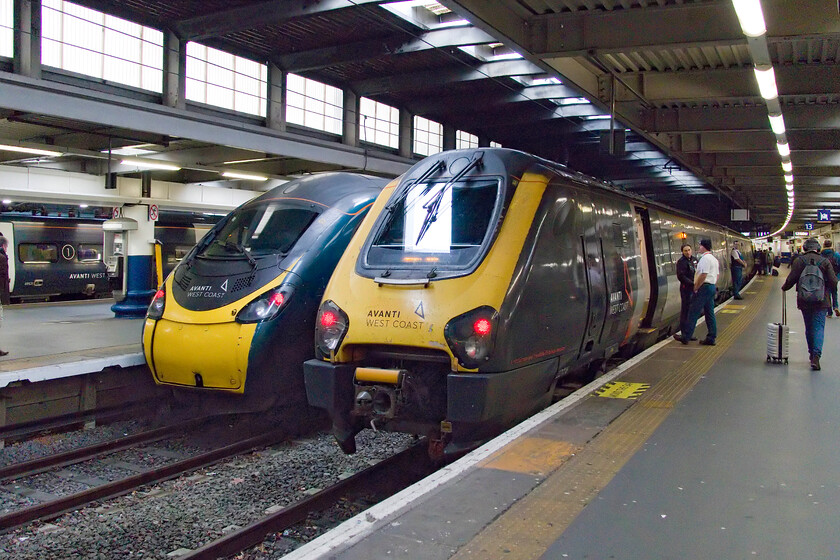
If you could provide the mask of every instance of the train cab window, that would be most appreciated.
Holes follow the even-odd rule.
[[[102,260],[103,245],[87,244],[79,244],[77,251],[77,260],[80,262],[101,262]]]
[[[499,186],[496,180],[479,180],[449,184],[441,182],[410,186],[409,190],[397,195],[391,203],[391,212],[383,212],[383,217],[367,253],[365,262],[368,267],[427,268],[445,267],[451,269],[461,269],[471,266],[480,256],[486,241],[492,233],[498,211]]]
[[[262,203],[257,203],[238,210],[217,233],[214,239],[197,256],[209,258],[241,258],[245,251],[253,257],[287,253],[319,214],[310,208],[291,207],[273,200]]]
[[[21,243],[18,247],[18,255],[20,262],[33,264],[42,263],[54,263],[58,262],[59,251],[57,245],[45,243]]]

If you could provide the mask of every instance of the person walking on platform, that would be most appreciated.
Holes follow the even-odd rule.
[[[677,262],[676,267],[677,277],[680,283],[681,306],[680,317],[680,329],[686,322],[689,308],[694,289],[694,278],[695,274],[696,260],[692,255],[692,247],[688,243],[681,246],[682,256]]]
[[[0,234],[0,324],[2,324],[3,316],[3,306],[10,304],[10,282],[7,251],[8,245],[8,240]],[[8,351],[0,350],[0,356],[8,355]]]
[[[771,275],[774,264],[774,254],[772,248],[768,248],[766,258],[766,271],[767,275]]]
[[[758,271],[758,275],[765,275],[766,271],[766,254],[763,249],[759,249],[756,253],[756,263]]]
[[[730,254],[730,264],[732,276],[733,290],[733,295],[734,299],[739,300],[744,299],[740,294],[741,285],[743,278],[743,274],[746,263],[744,260],[740,251],[740,245],[739,241],[735,241]]]
[[[830,239],[826,239],[823,245],[823,249],[820,254],[825,258],[828,259],[833,268],[836,276],[840,271],[840,255],[832,249],[832,242]],[[835,288],[830,291],[832,307],[827,311],[827,318],[832,316],[832,308],[836,316],[840,316],[840,306],[838,306],[838,291],[836,285]]]
[[[809,352],[811,370],[820,370],[820,361],[822,350],[827,309],[831,309],[830,291],[837,287],[837,277],[830,262],[819,254],[820,246],[818,239],[810,238],[803,243],[804,252],[794,260],[790,273],[781,288],[784,292],[797,285],[797,307],[801,310],[805,326],[805,334]]]
[[[716,284],[719,273],[719,264],[716,257],[711,253],[712,244],[710,239],[701,239],[699,248],[700,258],[696,267],[693,289],[694,293],[689,308],[688,316],[685,323],[681,325],[681,334],[673,337],[685,345],[692,339],[696,323],[701,314],[705,315],[705,321],[707,328],[707,336],[699,344],[715,346],[717,332],[714,311],[714,302],[716,291]]]

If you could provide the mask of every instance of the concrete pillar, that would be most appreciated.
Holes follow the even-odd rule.
[[[164,34],[163,87],[163,102],[165,106],[181,109],[186,109],[185,91],[186,87],[186,42],[178,38],[174,32],[166,30]]]
[[[413,157],[413,145],[414,135],[413,116],[407,109],[401,108],[399,110],[399,156],[410,158]]]
[[[359,124],[360,104],[360,97],[351,91],[345,88],[343,100],[343,117],[342,121],[343,125],[342,143],[346,145],[355,147],[359,146],[360,122]]]
[[[286,106],[287,84],[287,73],[272,63],[268,63],[267,124],[268,128],[279,131],[286,131]]]
[[[14,28],[14,50],[13,69],[15,73],[37,79],[41,79],[41,0],[14,0],[13,10],[14,14],[13,22]]]
[[[125,298],[111,307],[117,317],[137,317],[145,315],[148,306],[156,291],[156,282],[154,272],[154,222],[149,220],[148,205],[142,204],[126,205],[122,207],[122,216],[136,221],[138,225],[138,230],[127,231],[125,266]]]
[[[445,124],[444,123],[443,128],[442,148],[444,151],[456,149],[456,129],[453,125]]]

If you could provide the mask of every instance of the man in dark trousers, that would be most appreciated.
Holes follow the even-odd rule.
[[[743,279],[744,268],[746,264],[740,251],[740,245],[739,241],[735,241],[730,254],[730,264],[733,288],[733,299],[740,300],[744,298],[740,295],[740,290]]]
[[[830,262],[836,274],[840,273],[840,255],[832,249],[832,242],[830,239],[826,239],[823,245],[823,249],[820,254]],[[831,298],[833,310],[836,315],[840,318],[840,305],[838,305],[838,292],[836,286],[831,292]],[[826,314],[827,318],[832,317],[832,309],[829,309]]]
[[[688,314],[689,307],[694,288],[694,281],[696,261],[692,255],[692,247],[688,243],[681,246],[682,257],[676,262],[676,270],[678,279],[680,283],[681,306],[680,317],[680,328],[685,324]],[[690,340],[696,340],[695,337]]]
[[[819,254],[820,244],[817,239],[811,238],[803,242],[803,253],[794,260],[789,275],[781,288],[784,292],[797,284],[797,307],[801,310],[805,325],[805,334],[809,352],[811,369],[820,370],[820,359],[822,351],[827,310],[831,309],[830,291],[837,287],[837,277],[830,262]],[[802,273],[810,265],[817,265],[822,275],[823,283],[823,296],[821,300],[812,302],[805,300],[806,292],[799,284],[806,279]],[[807,273],[809,283],[813,282],[813,274]]]
[[[719,274],[719,263],[716,257],[711,252],[712,244],[710,239],[701,239],[699,250],[700,258],[696,266],[693,288],[693,293],[686,321],[681,325],[681,335],[674,335],[675,339],[686,345],[692,339],[696,324],[700,316],[704,315],[707,328],[707,336],[699,344],[715,346],[717,331],[714,310],[714,302],[716,291],[716,284]]]
[[[7,254],[8,240],[0,234],[0,322],[2,322],[2,306],[10,304],[10,294],[8,258]],[[0,356],[4,356],[8,354],[8,351],[0,350]]]

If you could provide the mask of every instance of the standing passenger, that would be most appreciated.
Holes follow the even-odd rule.
[[[840,256],[832,248],[832,242],[829,238],[824,241],[824,248],[820,253],[824,258],[828,259],[836,274],[840,273]],[[833,290],[830,290],[832,307],[836,316],[840,316],[840,308],[838,305],[838,293],[836,285]],[[831,307],[827,312],[827,317],[831,317],[832,312]]]
[[[719,273],[719,263],[711,252],[711,239],[701,239],[700,244],[700,258],[697,264],[696,269],[693,288],[694,292],[690,305],[686,323],[681,326],[681,334],[673,337],[684,344],[688,344],[693,335],[696,323],[702,313],[705,317],[705,321],[707,328],[707,336],[699,344],[714,346],[717,332],[714,311],[714,301],[716,290],[716,284]]]
[[[681,306],[680,317],[680,329],[686,322],[690,303],[694,288],[694,280],[696,261],[692,256],[692,249],[690,244],[685,244],[681,246],[682,256],[677,262],[676,267],[677,276],[680,283]],[[696,340],[695,337],[690,340]]]
[[[768,248],[766,260],[767,272],[768,275],[771,275],[774,264],[774,259],[775,257],[772,248]]]
[[[8,246],[8,240],[0,234],[0,324],[2,323],[3,317],[3,305],[8,305],[10,302],[10,284],[7,250]],[[0,356],[8,355],[8,351],[0,350]]]
[[[803,245],[804,252],[794,260],[791,271],[781,288],[784,292],[797,284],[797,307],[801,310],[805,325],[805,334],[809,352],[811,369],[820,370],[820,359],[823,345],[826,316],[826,310],[831,308],[830,289],[836,289],[837,283],[837,277],[829,261],[818,254],[820,247],[818,239],[810,238]],[[809,265],[817,265],[822,275],[822,299],[817,301],[807,301],[804,280],[810,284],[820,284],[815,278],[815,272],[808,271],[803,276],[803,272]]]
[[[742,300],[743,298],[740,294],[740,290],[743,277],[744,268],[746,264],[740,251],[740,245],[739,241],[735,241],[730,254],[730,263],[732,275],[733,291],[733,297],[737,300]]]

